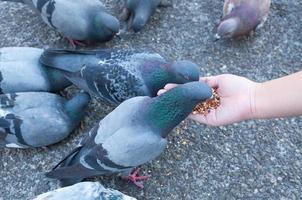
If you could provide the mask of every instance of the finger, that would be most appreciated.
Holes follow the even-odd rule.
[[[166,90],[170,90],[178,85],[176,84],[168,84],[163,88]]]
[[[207,124],[208,124],[208,122],[205,116],[200,114],[190,114],[188,118],[200,123]]]
[[[157,94],[158,96],[168,91],[164,89],[162,89],[158,91]]]
[[[190,114],[189,117],[191,119],[200,123],[201,123],[212,126],[217,126],[219,125],[216,118],[215,113],[216,112],[211,110],[207,115],[197,114]]]
[[[203,82],[207,82],[207,79],[210,77],[201,77],[200,76],[199,81]]]
[[[219,76],[211,76],[209,77],[201,77],[200,80],[206,83],[211,87],[213,88],[217,88],[219,83]]]

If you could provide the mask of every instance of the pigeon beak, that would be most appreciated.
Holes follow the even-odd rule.
[[[221,37],[217,32],[214,36],[214,42],[216,42],[221,39]]]
[[[122,36],[126,34],[128,27],[125,25],[123,25],[116,34],[118,36]]]

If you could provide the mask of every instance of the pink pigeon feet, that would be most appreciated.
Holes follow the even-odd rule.
[[[138,187],[142,189],[143,187],[144,189],[144,186],[142,182],[144,180],[146,180],[150,178],[152,176],[148,175],[144,176],[139,176],[138,173],[140,170],[140,168],[138,168],[134,170],[130,175],[122,177],[122,179],[131,181],[132,182]]]
[[[76,48],[76,46],[80,46],[85,47],[86,45],[86,44],[80,41],[71,39],[71,38],[66,37],[69,42],[73,48]]]

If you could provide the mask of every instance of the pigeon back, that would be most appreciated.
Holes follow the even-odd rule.
[[[117,190],[109,189],[104,188],[100,183],[96,182],[83,182],[69,187],[62,188],[42,194],[36,197],[34,200],[61,200],[65,199],[72,200],[97,200],[95,199],[102,200],[134,200],[136,199],[123,194]]]
[[[38,93],[26,92],[28,93],[6,94],[0,95],[0,101],[1,105],[0,112],[0,116],[3,126],[0,127],[5,130],[6,135],[5,142],[5,147],[14,147],[18,148],[37,147],[46,146],[60,141],[69,135],[73,127],[69,118],[66,114],[63,106],[66,100],[61,97],[50,93]],[[10,124],[8,129],[4,123]]]
[[[43,50],[35,48],[16,48],[13,47],[9,48],[0,48],[0,77],[1,91],[4,93],[14,92],[35,91],[46,91],[50,90],[50,84],[47,78],[47,76],[41,65],[39,63],[39,58],[42,54]]]

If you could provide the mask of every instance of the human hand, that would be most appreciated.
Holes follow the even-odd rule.
[[[253,118],[254,109],[254,97],[255,89],[258,83],[252,81],[243,77],[238,76],[229,74],[225,74],[221,75],[201,78],[200,80],[205,82],[211,87],[217,90],[217,92],[220,97],[220,105],[216,110],[211,110],[209,114],[205,115],[199,114],[192,114],[188,117],[198,122],[214,126],[226,125],[245,120]],[[158,96],[166,91],[171,89],[177,85],[174,84],[167,84],[164,88],[158,92]]]

